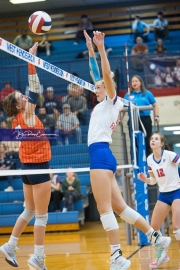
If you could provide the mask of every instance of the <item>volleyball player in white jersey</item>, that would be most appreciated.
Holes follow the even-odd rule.
[[[145,182],[150,185],[158,184],[159,188],[159,193],[158,200],[154,208],[151,221],[151,224],[154,229],[158,231],[160,228],[165,218],[169,212],[171,207],[172,211],[172,218],[173,232],[175,237],[179,242],[179,250],[180,248],[180,194],[180,180],[178,172],[178,164],[180,164],[180,156],[173,152],[165,149],[169,149],[165,138],[162,134],[157,132],[152,135],[150,139],[150,146],[153,152],[152,154],[148,156],[147,160],[150,176],[148,179],[144,173],[139,173],[138,177],[141,181]],[[156,260],[155,262],[151,263],[150,266],[152,268],[157,268]],[[167,262],[169,259],[167,255],[166,258],[161,262]],[[177,269],[180,270],[180,267]]]
[[[110,270],[125,270],[129,268],[131,262],[122,256],[119,239],[119,227],[113,211],[130,224],[132,224],[144,232],[155,247],[158,258],[158,263],[161,263],[166,254],[172,238],[159,236],[159,233],[154,231],[154,230],[141,215],[127,205],[122,197],[115,178],[116,164],[117,166],[116,160],[108,146],[112,141],[111,135],[116,125],[119,113],[123,106],[121,99],[117,97],[109,63],[104,48],[104,34],[100,32],[95,31],[93,40],[99,51],[101,59],[103,78],[96,82],[95,86],[96,88],[95,93],[99,104],[95,106],[92,112],[90,122],[88,134],[88,142],[90,158],[90,174],[92,190],[95,198],[103,227],[106,231],[109,239],[111,250],[111,265]],[[84,30],[87,46],[89,51],[89,55],[91,62],[91,72],[94,67],[97,71],[95,58],[91,40],[91,39]]]

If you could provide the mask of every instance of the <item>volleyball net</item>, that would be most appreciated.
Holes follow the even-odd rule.
[[[1,60],[0,79],[2,83],[1,88],[5,85],[1,95],[1,131],[0,140],[5,146],[7,154],[13,156],[13,165],[10,170],[0,171],[0,176],[27,174],[26,170],[19,172],[21,165],[19,157],[19,142],[26,141],[30,141],[30,136],[27,130],[25,135],[20,131],[16,131],[16,136],[12,136],[11,131],[12,117],[7,117],[2,107],[3,99],[3,91],[11,92],[13,88],[20,91],[22,94],[29,95],[28,74],[27,63],[33,63],[37,68],[37,72],[40,82],[39,96],[35,112],[44,125],[50,144],[52,153],[52,158],[50,162],[51,169],[47,172],[60,173],[66,173],[68,168],[73,168],[74,172],[89,172],[89,157],[87,143],[87,136],[90,117],[91,112],[97,103],[94,92],[95,88],[93,84],[89,72],[88,59],[85,66],[84,62],[75,63],[70,67],[75,70],[71,73],[69,73],[68,63],[56,62],[52,64],[21,49],[5,40],[0,38],[0,56]],[[113,134],[113,141],[111,149],[117,160],[118,168],[132,168],[132,164],[130,152],[130,145],[129,130],[127,124],[128,118],[127,113],[122,121],[119,116],[119,121]],[[29,174],[40,174],[48,171],[42,170],[35,171],[31,170]],[[128,106],[129,102],[122,100]],[[73,132],[67,132],[73,128]],[[83,80],[77,76],[82,76]],[[69,115],[73,116],[73,120]],[[34,142],[37,138],[33,138]],[[31,133],[34,132],[30,129]]]
[[[59,62],[54,60],[52,64],[21,49],[5,40],[0,38],[0,59],[1,63],[0,72],[1,89],[5,83],[5,88],[1,92],[0,122],[1,124],[0,143],[1,158],[6,162],[1,164],[0,179],[10,176],[18,179],[22,175],[54,173],[60,175],[61,179],[70,170],[78,175],[82,185],[90,185],[89,172],[89,166],[90,162],[87,143],[88,127],[91,113],[97,102],[94,92],[95,88],[90,77],[88,60],[77,61],[70,63]],[[123,111],[126,115],[119,114],[118,124],[112,127],[114,131],[112,136],[113,141],[110,147],[117,161],[117,169],[121,169],[122,177],[122,187],[124,191],[124,197],[127,203],[130,204],[129,199],[127,179],[128,172],[134,178],[135,192],[135,208],[148,220],[149,217],[147,203],[147,185],[137,180],[138,169],[145,171],[146,165],[138,162],[142,160],[146,163],[144,136],[138,136],[139,132],[139,108],[126,100],[122,99],[125,105]],[[29,95],[28,72],[27,63],[31,63],[35,65],[40,82],[39,93],[35,113],[44,125],[45,131],[45,135],[40,132],[40,137],[34,136],[34,129],[30,128],[27,130],[16,130],[16,137],[12,132],[12,117],[8,117],[3,110],[2,105],[4,98],[4,93],[11,92],[18,89],[22,94]],[[41,142],[42,138],[48,139],[52,153],[52,157],[49,163],[52,169],[25,170],[21,170],[21,164],[19,156],[19,148],[24,142],[28,142],[29,149],[38,151],[39,149],[36,144],[37,139]],[[141,245],[146,245],[148,241],[139,234],[138,238]],[[129,226],[126,230],[127,240],[130,236]],[[111,65],[112,72],[119,66]],[[142,209],[139,209],[138,203]],[[34,158],[38,159],[38,155]]]

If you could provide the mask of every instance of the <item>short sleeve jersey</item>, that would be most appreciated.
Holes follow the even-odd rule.
[[[142,33],[144,30],[145,27],[146,29],[147,25],[145,22],[140,21],[139,23],[134,23],[133,22],[132,27],[135,31],[135,32]]]
[[[180,162],[180,156],[178,155],[174,152],[166,150],[164,150],[162,154],[161,161],[157,162],[154,157],[154,154],[151,154],[147,159],[148,167],[148,171],[153,173],[158,183],[160,192],[169,192],[175,190],[180,189],[180,180],[178,172],[178,165]]]
[[[152,105],[156,103],[156,101],[153,94],[150,91],[146,90],[145,91],[144,95],[141,90],[140,92],[132,91],[132,93],[131,94],[127,93],[125,94],[124,99],[126,99],[130,101],[138,106],[145,106]],[[146,116],[150,115],[150,110],[146,110],[144,111],[140,111],[140,116]]]
[[[88,146],[96,142],[103,142],[112,143],[112,139],[111,136],[117,124],[118,116],[124,105],[120,97],[115,96],[115,98],[111,99],[107,96],[106,97],[103,101],[96,105],[91,113],[91,115],[88,134]]]

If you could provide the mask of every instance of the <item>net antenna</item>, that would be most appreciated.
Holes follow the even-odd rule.
[[[127,80],[128,90],[128,94],[130,94],[130,84],[129,75],[129,71],[128,56],[128,47],[126,42],[125,44],[125,49],[126,63],[126,70]]]
[[[130,101],[130,106],[129,111],[131,119],[130,123],[131,121],[132,134],[131,138],[132,148],[134,159],[134,167],[137,168],[137,164],[136,151],[135,132],[134,119],[135,118],[134,115],[136,106],[131,102]],[[130,84],[129,71],[129,67],[128,50],[128,46],[126,42],[125,45],[125,53],[126,69],[126,74],[128,90],[128,94],[130,95]]]

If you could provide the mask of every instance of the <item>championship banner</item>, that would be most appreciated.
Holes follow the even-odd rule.
[[[148,188],[147,184],[139,180],[138,181],[137,174],[140,172],[144,172],[146,175],[147,173],[146,152],[145,147],[145,140],[144,133],[140,131],[136,134],[136,140],[138,152],[137,150],[137,164],[139,168],[138,170],[134,168],[133,173],[133,177],[135,189],[135,203],[137,212],[141,214],[147,221],[149,224],[150,217],[148,195]],[[140,246],[144,245],[146,246],[150,244],[148,239],[146,235],[141,231],[137,228],[138,244]]]
[[[144,67],[145,79],[147,88],[155,88],[159,87],[160,88],[171,87],[175,87],[180,85],[180,58],[176,57],[167,57],[169,56],[163,57],[156,57],[152,57],[144,58]]]

